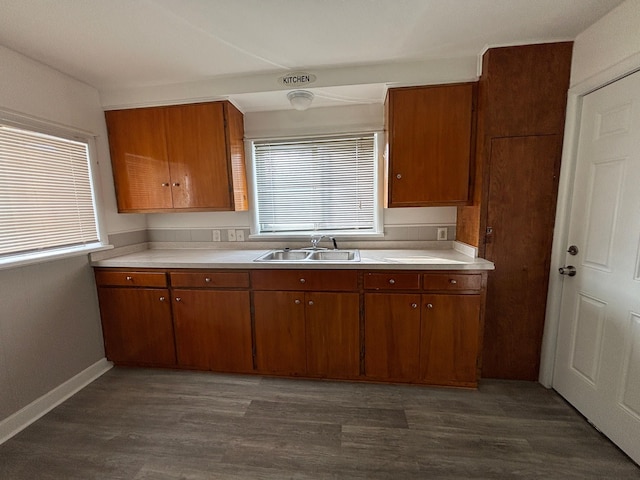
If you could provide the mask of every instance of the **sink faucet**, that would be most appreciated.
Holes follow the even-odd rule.
[[[335,237],[330,236],[326,235],[322,235],[316,236],[312,235],[311,238],[312,249],[318,249],[318,243],[324,238],[330,239],[332,241],[334,249],[338,249],[337,244]]]

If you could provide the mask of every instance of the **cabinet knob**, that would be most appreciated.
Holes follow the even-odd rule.
[[[428,309],[432,309],[433,308],[433,304],[429,303],[426,305]]]
[[[211,278],[209,277],[205,277],[205,281],[206,283],[210,283],[211,282]]]
[[[451,279],[450,278],[449,283],[453,285],[457,284],[457,280],[453,279]]]
[[[165,298],[166,297],[163,296],[159,297],[159,301],[162,302],[166,301],[165,300]]]
[[[392,285],[395,284],[395,280],[394,279],[390,279],[388,283]]]
[[[170,184],[167,182],[165,182],[160,185],[163,187],[168,187]]]
[[[301,278],[299,279],[300,283],[304,283],[302,284],[306,283],[306,280],[304,278]]]
[[[131,276],[126,276],[126,280],[128,281],[132,281],[133,279],[133,277]]]
[[[294,303],[297,305],[301,304],[301,301],[299,299],[295,299]]]
[[[396,178],[399,179],[401,179],[402,178],[402,174],[398,173],[397,175],[396,173]]]
[[[418,305],[416,303],[412,303],[411,306],[411,308],[416,309]]]
[[[177,297],[175,298],[176,302],[181,302],[182,300],[182,298],[181,297]]]
[[[176,182],[172,184],[172,186],[177,187],[181,186],[180,185],[180,183]]]
[[[313,306],[314,304],[314,303],[311,299],[308,303],[308,305]]]

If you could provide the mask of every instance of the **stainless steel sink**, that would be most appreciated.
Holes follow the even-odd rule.
[[[327,250],[325,251],[314,251],[309,258],[309,260],[314,261],[360,261],[359,251],[355,250]]]
[[[310,255],[310,251],[292,250],[273,250],[255,260],[256,261],[297,261],[304,260]]]
[[[277,249],[268,252],[255,259],[256,262],[298,262],[311,263],[334,262],[356,262],[360,261],[360,255],[358,249],[342,250],[313,250],[301,249],[297,250],[281,249]]]

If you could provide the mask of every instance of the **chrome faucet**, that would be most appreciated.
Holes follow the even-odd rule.
[[[316,236],[312,235],[310,240],[312,245],[311,249],[318,249],[318,243],[324,238],[330,239],[332,241],[334,249],[338,249],[337,244],[335,237],[330,236],[326,235],[322,235]]]

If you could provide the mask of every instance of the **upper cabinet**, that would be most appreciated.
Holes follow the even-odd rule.
[[[457,84],[389,89],[386,103],[386,115],[388,152],[387,167],[388,183],[387,201],[389,207],[454,205],[467,205],[470,199],[470,174],[473,161],[475,126],[476,83]]]
[[[106,115],[114,179],[119,212],[226,211],[248,210],[246,179],[244,164],[243,127],[243,115],[228,101],[195,104],[107,111]]]

